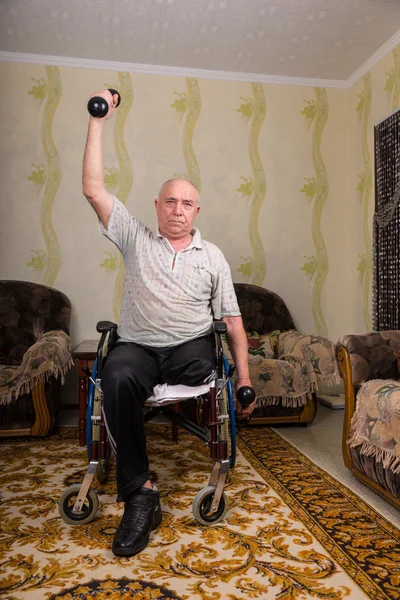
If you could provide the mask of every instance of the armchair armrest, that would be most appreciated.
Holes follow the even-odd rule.
[[[267,406],[280,405],[288,407],[296,407],[303,406],[311,396],[312,392],[306,363],[303,357],[290,355],[282,355],[281,359],[259,358],[255,361],[249,362],[250,377],[257,397],[257,406]]]
[[[344,418],[342,436],[342,452],[344,463],[347,468],[351,469],[352,463],[349,447],[347,443],[349,436],[352,418],[355,411],[356,390],[353,384],[351,363],[350,359],[350,355],[347,349],[344,345],[337,346],[337,353],[340,371],[344,382],[345,397]]]
[[[24,393],[29,393],[38,382],[47,380],[51,376],[60,377],[62,385],[66,374],[73,365],[69,336],[63,330],[55,330],[44,333],[25,353],[21,364],[12,372],[8,371],[5,378],[1,380],[0,391],[0,404],[8,404],[13,399]]]
[[[331,386],[340,383],[340,375],[336,358],[335,350],[335,346],[329,339],[319,336],[300,333],[296,330],[291,330],[280,333],[278,340],[278,358],[291,355],[303,358],[307,364],[308,374],[313,392],[318,390],[320,386]]]

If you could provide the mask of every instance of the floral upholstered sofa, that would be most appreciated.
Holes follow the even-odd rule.
[[[326,386],[335,385],[341,380],[335,355],[335,346],[331,341],[319,336],[303,334],[296,330],[293,320],[282,298],[273,292],[255,285],[236,283],[235,289],[248,339],[249,363],[251,380],[257,396],[257,404],[250,423],[255,424],[299,423],[305,425],[312,422],[315,416],[317,403],[316,394],[320,385]],[[224,350],[228,359],[232,359],[226,345]]]
[[[19,435],[28,435],[43,436],[50,432],[54,424],[56,410],[59,404],[60,391],[65,375],[73,364],[69,336],[70,330],[71,304],[67,296],[59,291],[43,285],[24,281],[0,280],[0,436]]]
[[[400,331],[384,331],[353,335],[346,335],[337,342],[337,350],[340,369],[344,380],[346,397],[343,436],[343,451],[344,463],[360,480],[395,506],[400,509],[400,386],[399,375]]]

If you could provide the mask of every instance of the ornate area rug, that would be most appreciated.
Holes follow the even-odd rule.
[[[400,599],[400,532],[355,495],[314,464],[270,428],[241,429],[238,462],[226,488],[230,508],[223,522],[209,527],[200,526],[192,515],[191,506],[194,496],[207,482],[211,466],[207,448],[198,440],[181,431],[179,444],[172,443],[170,429],[164,426],[150,426],[148,444],[154,479],[162,495],[163,523],[152,535],[150,545],[140,554],[131,558],[115,558],[109,548],[123,508],[115,502],[115,481],[113,469],[106,484],[95,484],[101,503],[95,520],[88,525],[70,526],[61,521],[57,508],[59,496],[67,486],[81,481],[86,468],[86,450],[78,447],[76,429],[65,428],[47,439],[3,441],[0,446],[1,465],[0,480],[0,595],[8,600],[59,599],[126,600],[130,599],[219,600],[278,599],[285,600],[324,599],[329,600]]]

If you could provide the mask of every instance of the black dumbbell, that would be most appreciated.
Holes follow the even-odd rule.
[[[87,105],[87,108],[91,116],[98,118],[102,118],[107,115],[108,111],[108,105],[107,101],[103,98],[99,96],[95,96],[90,98]],[[118,101],[116,107],[118,107],[121,101],[121,97],[118,91],[113,89],[107,90],[113,95],[118,94]]]
[[[256,396],[255,392],[253,388],[249,386],[243,386],[238,389],[236,393],[237,399],[239,401],[243,408],[247,407],[249,405],[254,401]]]

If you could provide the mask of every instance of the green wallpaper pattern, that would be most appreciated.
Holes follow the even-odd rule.
[[[201,97],[199,84],[196,78],[185,78],[187,88],[187,92],[175,92],[176,99],[170,106],[174,108],[180,120],[185,116],[183,132],[182,148],[186,166],[186,173],[173,173],[173,177],[181,177],[190,181],[195,185],[199,192],[201,191],[201,176],[199,167],[193,147],[193,138],[194,132],[201,110]]]
[[[186,164],[188,178],[196,187],[201,192],[201,178],[199,166],[193,149],[193,135],[201,110],[201,102],[200,89],[196,78],[186,78],[186,83],[188,91],[188,101],[183,134],[183,152]]]
[[[246,126],[250,121],[248,144],[249,158],[252,169],[252,176],[241,177],[243,182],[237,190],[245,197],[251,198],[248,222],[248,233],[253,253],[253,257],[242,257],[244,261],[237,270],[243,274],[252,284],[262,286],[267,272],[266,254],[264,249],[259,231],[259,219],[260,211],[266,195],[267,188],[265,174],[258,147],[260,133],[266,116],[266,100],[263,85],[258,83],[251,83],[253,97],[240,97],[244,101],[237,110],[244,118]]]
[[[305,118],[309,128],[312,132],[312,159],[315,171],[315,177],[304,178],[306,182],[301,191],[309,200],[312,207],[312,219],[311,223],[312,237],[315,249],[315,254],[311,256],[305,256],[306,261],[301,268],[313,283],[312,298],[312,314],[317,333],[328,338],[328,330],[321,303],[323,290],[329,268],[328,253],[321,229],[321,220],[323,211],[329,192],[329,184],[327,172],[322,156],[321,149],[322,136],[329,114],[328,98],[325,88],[314,88],[316,100],[304,100],[305,104],[301,113]]]
[[[30,250],[34,255],[27,264],[35,271],[44,271],[42,283],[49,286],[53,286],[61,266],[61,255],[59,242],[52,221],[52,211],[54,200],[61,182],[61,165],[56,147],[53,140],[52,132],[54,117],[60,102],[62,91],[61,79],[58,67],[52,66],[45,66],[47,80],[31,78],[36,84],[28,92],[34,99],[45,103],[41,123],[41,140],[46,161],[46,166],[42,164],[32,164],[35,168],[28,178],[34,185],[45,186],[41,207],[41,228],[46,249]]]
[[[384,90],[388,96],[392,111],[395,111],[400,105],[400,44],[395,48],[393,49],[392,54],[394,62],[394,66],[386,74],[387,78]]]

